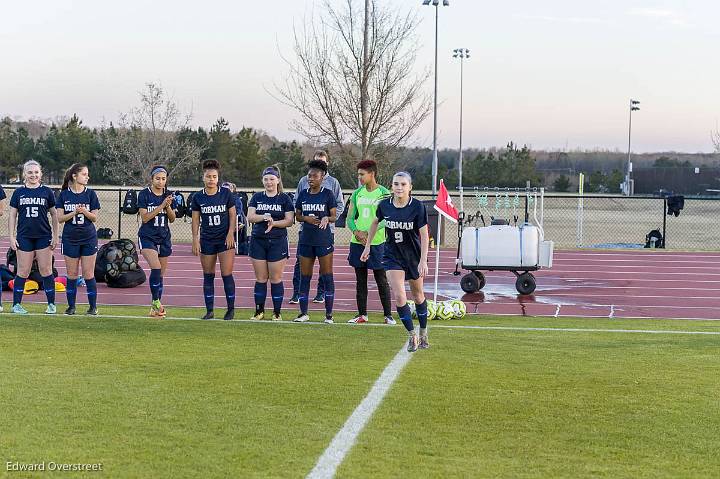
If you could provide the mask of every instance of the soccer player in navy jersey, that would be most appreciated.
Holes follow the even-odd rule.
[[[219,259],[221,273],[227,304],[227,310],[224,316],[224,320],[232,320],[234,316],[235,284],[233,276],[235,234],[237,217],[233,195],[229,188],[219,187],[220,164],[214,159],[203,161],[203,177],[204,189],[194,194],[191,206],[192,214],[192,230],[193,238],[192,251],[195,256],[200,255],[201,264],[203,269],[203,290],[206,308],[206,313],[201,319],[214,319],[214,283],[216,263]]]
[[[151,300],[150,317],[162,318],[166,316],[166,311],[161,302],[163,290],[163,279],[172,250],[171,235],[169,224],[177,218],[173,206],[173,195],[167,189],[168,171],[163,165],[156,165],[151,168],[150,179],[150,185],[138,193],[138,210],[142,223],[138,233],[138,242],[141,252],[151,269],[149,277],[149,285],[151,293]]]
[[[56,201],[55,206],[58,211],[58,222],[64,224],[62,235],[62,250],[67,270],[67,281],[66,292],[68,304],[65,315],[74,315],[76,311],[75,306],[80,263],[82,266],[82,275],[86,284],[89,307],[87,315],[97,315],[97,289],[94,271],[98,247],[97,231],[95,225],[100,207],[98,196],[93,190],[87,187],[89,179],[89,172],[87,166],[76,163],[69,167],[65,173],[60,193]]]
[[[254,293],[256,309],[252,319],[257,320],[264,320],[264,307],[267,295],[267,283],[269,278],[273,307],[273,320],[282,320],[281,309],[284,293],[282,278],[285,265],[289,256],[289,250],[287,230],[294,222],[294,206],[289,196],[283,192],[280,174],[276,167],[267,167],[262,173],[262,179],[264,190],[253,195],[248,205],[248,221],[253,225],[249,251],[256,279]]]
[[[300,313],[293,321],[298,322],[304,322],[309,320],[308,310],[309,290],[315,259],[317,257],[320,267],[320,276],[325,288],[324,294],[326,315],[324,323],[333,324],[334,281],[332,272],[333,262],[334,241],[333,232],[329,226],[336,221],[337,201],[332,191],[322,186],[323,179],[327,172],[327,164],[320,160],[314,160],[308,163],[308,180],[309,188],[302,190],[296,199],[295,208],[297,221],[303,223],[299,238],[298,250],[301,274],[299,303],[300,307]]]
[[[25,283],[31,271],[33,260],[37,261],[48,303],[46,314],[56,314],[55,295],[55,286],[52,268],[52,251],[57,246],[59,225],[55,205],[55,199],[52,189],[41,184],[42,172],[40,165],[37,161],[29,160],[23,166],[24,185],[14,191],[10,201],[9,228],[10,247],[17,252],[17,273],[14,283],[12,312],[18,314],[28,314],[21,304]],[[52,221],[47,221],[49,213]]]
[[[427,263],[429,240],[426,209],[423,203],[411,197],[412,181],[411,176],[405,172],[398,172],[393,176],[392,187],[393,196],[380,202],[376,211],[376,216],[369,229],[367,242],[361,257],[362,262],[370,257],[372,240],[377,232],[379,222],[385,220],[386,242],[383,259],[383,265],[387,272],[399,316],[409,334],[408,351],[413,352],[419,349],[427,349],[429,345],[427,333],[427,304],[423,289],[423,279],[428,271]],[[409,282],[411,291],[416,305],[416,312],[420,325],[420,339],[415,333],[410,309],[407,303],[404,280]]]

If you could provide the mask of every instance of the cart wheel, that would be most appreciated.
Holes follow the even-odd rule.
[[[516,282],[516,288],[519,293],[523,295],[528,295],[534,292],[536,285],[535,277],[530,273],[527,272],[522,274],[518,275]]]
[[[476,275],[471,272],[465,275],[461,278],[460,285],[462,290],[466,293],[474,293],[480,290],[481,287],[479,279]]]
[[[483,289],[486,284],[486,279],[484,275],[481,271],[473,271],[473,274],[478,278],[479,284],[478,288],[476,289],[480,290]]]

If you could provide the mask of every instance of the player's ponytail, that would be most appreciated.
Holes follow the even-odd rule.
[[[79,174],[86,166],[78,163],[74,163],[67,169],[64,175],[63,182],[60,190],[68,190],[70,182],[75,182],[73,177]]]

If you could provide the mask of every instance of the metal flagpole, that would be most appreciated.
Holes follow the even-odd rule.
[[[441,238],[442,224],[443,214],[439,212],[438,217],[437,233],[436,244],[436,256],[435,267],[434,286],[433,301],[437,302],[438,280],[439,269],[440,249]]]

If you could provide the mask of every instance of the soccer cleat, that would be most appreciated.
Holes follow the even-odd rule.
[[[396,320],[393,319],[392,316],[386,316],[384,319],[385,324],[390,325],[395,325],[397,324]]]
[[[16,303],[18,304],[14,304],[12,308],[12,313],[17,314],[28,314],[28,312],[25,308],[24,309],[20,303]]]
[[[91,307],[87,310],[86,314],[88,315],[97,316],[98,314],[98,312],[97,307]]]
[[[49,303],[47,306],[45,313],[46,314],[56,314],[57,310],[56,305],[53,303]]]
[[[329,316],[325,318],[324,323],[327,324],[333,324],[334,322],[333,317],[331,316]]]
[[[408,352],[413,352],[417,351],[419,343],[417,334],[411,334],[409,338],[407,349]]]
[[[311,301],[314,303],[321,304],[325,302],[325,299],[323,294],[317,294],[313,300]]]
[[[369,322],[367,316],[363,315],[359,315],[355,317],[349,320],[348,319],[348,323],[352,323],[357,324],[365,323]]]
[[[272,320],[275,321],[282,321],[282,317],[280,313],[273,313]]]
[[[428,341],[428,337],[426,336],[421,336],[419,341],[419,345],[418,348],[421,349],[429,349],[430,346]]]
[[[310,320],[309,316],[310,315],[301,313],[292,321],[295,322],[306,322]]]
[[[201,319],[205,320],[209,320],[214,319],[214,311],[212,310],[208,311],[206,313]]]
[[[254,315],[249,319],[254,320],[263,320],[265,319],[265,315],[264,311],[256,311]]]
[[[223,319],[227,321],[235,319],[234,318],[234,308],[231,308],[227,310],[223,318]]]
[[[76,310],[74,306],[70,306],[65,310],[64,314],[67,315],[74,315],[76,314]]]
[[[289,304],[298,304],[299,302],[299,298],[298,294],[293,294],[290,300],[289,299]]]
[[[157,309],[154,305],[150,307],[149,317],[156,318],[161,318],[165,315],[161,313],[159,309]]]

